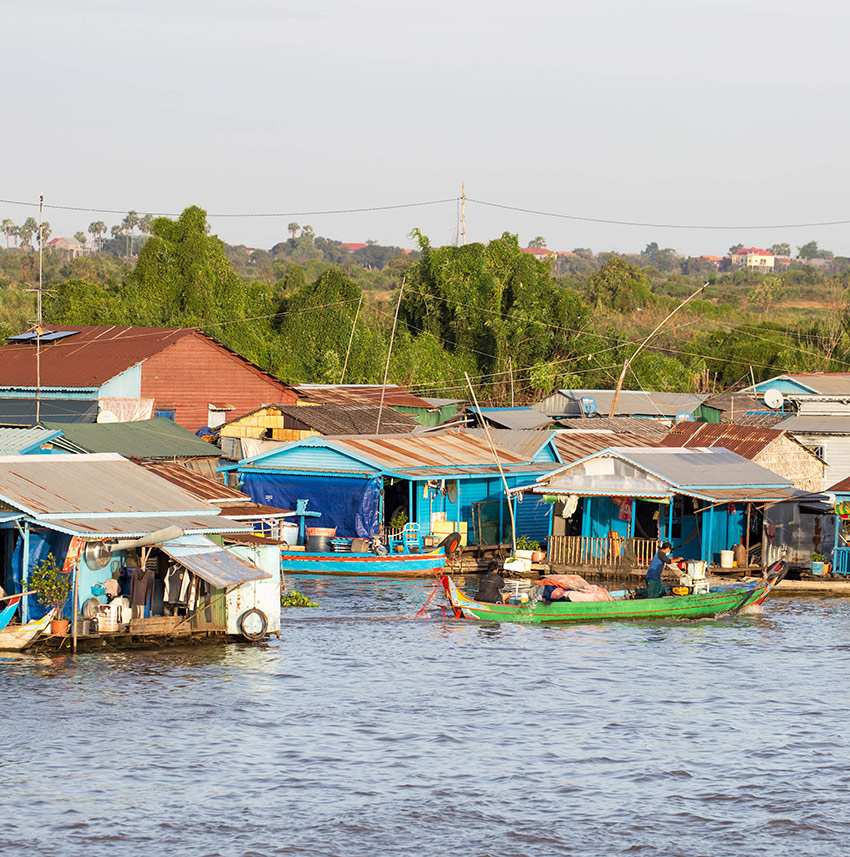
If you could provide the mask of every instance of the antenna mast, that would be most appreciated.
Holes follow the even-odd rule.
[[[466,229],[465,206],[466,200],[465,183],[462,183],[461,214],[462,238],[462,244],[466,245]]]

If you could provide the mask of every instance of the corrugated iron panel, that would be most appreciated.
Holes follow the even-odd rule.
[[[709,396],[702,394],[632,391],[622,390],[619,397],[615,415],[640,415],[666,417],[675,417],[681,410],[691,413]],[[597,405],[598,413],[605,415],[609,414],[614,395],[612,390],[590,390],[560,390],[532,406],[536,409],[551,416],[581,416],[582,411],[580,401],[583,396],[592,397]]]
[[[251,499],[242,492],[214,480],[209,479],[179,464],[171,462],[153,462],[147,461],[140,464],[146,469],[199,499],[208,502],[224,501],[231,502],[247,502]]]
[[[707,423],[683,422],[674,426],[661,442],[663,446],[684,448],[703,447],[723,447],[751,460],[784,435],[782,430],[759,426],[747,426],[729,423]]]
[[[537,456],[541,456],[540,460],[549,459],[550,453],[540,451],[553,442],[554,436],[553,432],[545,432],[533,430],[517,430],[490,428],[490,435],[496,448],[507,449],[527,461],[539,460]],[[467,429],[466,433],[483,440],[486,442],[486,431],[482,429]]]
[[[811,434],[850,434],[850,416],[828,416],[806,415],[796,415],[781,421],[780,428],[792,434],[800,433]]]
[[[236,557],[231,552],[212,543],[203,537],[187,536],[162,544],[161,548],[166,554],[192,572],[215,587],[226,588],[247,581],[263,579],[269,579],[272,575]]]
[[[480,415],[490,423],[498,426],[503,429],[514,430],[535,430],[552,424],[553,418],[532,408],[480,408]],[[473,413],[477,412],[475,408],[468,409]]]
[[[211,507],[166,481],[116,454],[103,453],[91,455],[79,454],[16,456],[0,456],[0,496],[13,506],[38,514],[63,514],[71,517],[86,513],[109,513],[117,515],[129,513],[160,513],[209,514]]]
[[[61,430],[49,430],[40,426],[22,428],[0,427],[0,455],[10,455],[19,454],[37,447],[61,434]]]
[[[382,385],[349,385],[301,384],[294,387],[300,397],[311,402],[326,404],[346,404],[351,403],[380,404],[382,399]],[[427,401],[395,385],[387,385],[383,397],[384,406],[393,407],[397,406],[427,409],[433,408]]]
[[[564,464],[580,460],[586,457],[609,447],[652,448],[658,448],[661,444],[647,438],[633,435],[610,432],[572,431],[559,431],[555,433],[555,445]]]

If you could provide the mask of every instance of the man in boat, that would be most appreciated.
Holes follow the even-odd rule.
[[[665,541],[661,545],[659,549],[655,554],[649,565],[646,575],[646,580],[647,598],[655,598],[662,597],[664,587],[661,579],[664,569],[668,564],[681,561],[682,557],[672,557],[669,555],[673,547],[669,541]]]
[[[495,560],[491,560],[485,572],[479,576],[479,588],[473,597],[476,601],[488,603],[506,603],[509,597],[509,593],[502,593],[505,582],[500,572],[500,566],[499,562]]]

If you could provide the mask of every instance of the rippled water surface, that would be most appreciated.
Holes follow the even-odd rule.
[[[429,581],[300,578],[288,582],[320,602],[320,608],[284,611],[282,638],[267,645],[210,647],[57,658],[0,655],[2,820],[0,854],[119,855],[509,855],[845,855],[850,849],[850,704],[850,600],[774,599],[757,615],[688,623],[616,623],[547,628],[410,618],[433,588]]]

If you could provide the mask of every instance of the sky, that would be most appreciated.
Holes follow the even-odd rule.
[[[132,5],[106,0],[7,2],[0,5],[0,69],[4,83],[0,217],[19,222],[38,211],[9,201],[36,202],[43,192],[53,235],[70,235],[98,219],[117,224],[122,214],[51,209],[49,205],[175,214],[194,203],[208,210],[213,231],[229,243],[268,248],[286,237],[290,220],[339,240],[415,246],[407,234],[416,226],[437,246],[457,241],[461,185],[466,185],[467,241],[485,241],[510,231],[523,243],[540,234],[552,249],[637,252],[653,241],[687,255],[722,254],[732,245],[802,244],[813,239],[837,254],[850,256],[850,225],[792,226],[850,219],[850,174],[847,170],[850,5],[838,0],[642,0],[524,0],[433,0],[417,4],[394,0],[150,0]],[[366,212],[308,213],[436,202],[440,204]],[[484,202],[548,213],[530,214],[487,206]],[[647,227],[601,223],[594,220],[665,224]]]

